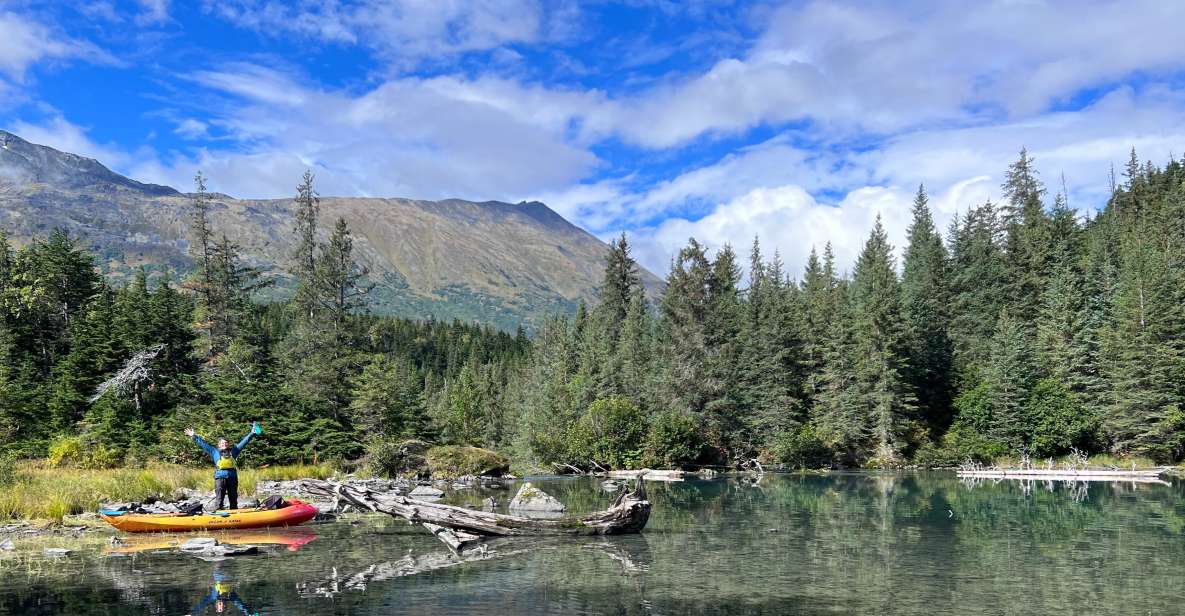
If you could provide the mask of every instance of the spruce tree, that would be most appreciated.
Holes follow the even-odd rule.
[[[905,375],[908,365],[905,324],[902,318],[900,289],[895,270],[892,249],[879,217],[859,257],[853,274],[851,287],[855,358],[853,363],[859,406],[873,438],[871,447],[877,460],[887,464],[896,464],[907,445],[906,434],[915,406],[915,397]]]
[[[305,321],[311,321],[322,306],[319,300],[319,290],[317,248],[317,231],[319,212],[319,198],[313,184],[314,179],[311,171],[306,170],[298,187],[294,203],[296,208],[294,234],[296,238],[296,246],[293,253],[290,271],[297,284],[294,304],[297,312]]]
[[[1026,402],[1037,376],[1034,371],[1032,348],[1026,326],[1006,311],[1001,311],[996,326],[996,332],[991,343],[991,350],[984,372],[984,381],[987,387],[990,412],[989,435],[1014,450],[1027,448],[1034,423],[1027,414]]]
[[[1003,220],[1006,232],[1005,251],[1006,255],[1009,305],[1017,317],[1026,325],[1035,322],[1041,299],[1054,257],[1051,225],[1042,201],[1045,189],[1026,150],[1022,149],[1018,160],[1009,167],[1002,189],[1006,198]]]
[[[908,230],[901,285],[902,295],[902,314],[905,322],[908,351],[908,379],[915,392],[922,415],[934,435],[943,432],[952,422],[950,406],[952,359],[953,350],[949,335],[949,296],[947,274],[947,254],[941,238],[934,226],[928,203],[928,197],[923,186],[919,186],[913,207],[913,220]]]

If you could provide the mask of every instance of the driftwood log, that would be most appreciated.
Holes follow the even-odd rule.
[[[299,488],[302,493],[343,500],[361,509],[389,514],[423,526],[454,550],[460,550],[486,538],[551,535],[609,535],[638,533],[646,526],[651,508],[643,483],[639,478],[633,491],[620,493],[610,508],[583,516],[548,520],[501,514],[413,499],[391,491],[375,492],[364,487],[348,485],[330,481],[306,480],[299,482]]]

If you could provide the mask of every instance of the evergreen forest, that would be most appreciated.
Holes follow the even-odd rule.
[[[804,271],[790,272],[755,240],[745,256],[728,246],[713,252],[693,239],[673,258],[660,298],[647,297],[625,235],[610,244],[597,304],[554,316],[530,336],[460,322],[416,321],[368,314],[368,273],[353,260],[350,230],[343,221],[322,221],[311,174],[298,186],[292,232],[299,241],[288,266],[297,288],[289,301],[264,303],[257,297],[272,282],[244,261],[237,246],[210,230],[204,177],[197,177],[190,226],[193,273],[185,280],[152,279],[145,272],[124,288],[114,288],[98,274],[94,256],[60,230],[17,249],[0,234],[0,456],[31,458],[71,456],[88,466],[140,465],[153,460],[198,463],[202,454],[181,432],[187,425],[210,437],[238,438],[253,420],[262,422],[266,434],[243,456],[247,465],[355,460],[405,439],[488,448],[506,454],[522,469],[540,471],[606,468],[732,466],[753,461],[805,468],[943,465],[1021,455],[1042,458],[1077,452],[1177,461],[1185,455],[1185,165],[1173,159],[1162,167],[1132,157],[1099,210],[1076,211],[1063,192],[1051,195],[1027,151],[1005,173],[1001,201],[974,205],[937,229],[924,187],[918,189],[905,245],[898,252],[878,220],[854,263],[837,263],[829,244],[818,246]]]

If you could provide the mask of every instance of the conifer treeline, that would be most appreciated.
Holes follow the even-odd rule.
[[[747,280],[742,282],[735,252],[727,246],[712,257],[693,239],[674,259],[664,294],[654,310],[647,310],[625,237],[612,244],[599,307],[548,323],[536,341],[516,443],[520,456],[542,463],[587,467],[639,460],[649,463],[736,463],[755,456],[800,466],[897,465],[911,460],[940,465],[1007,455],[1055,456],[1076,450],[1178,460],[1185,450],[1185,168],[1175,160],[1162,169],[1133,159],[1104,209],[1089,218],[1069,207],[1063,193],[1050,198],[1027,152],[1007,170],[1002,204],[986,203],[958,215],[944,236],[935,227],[924,188],[919,187],[900,268],[878,219],[848,277],[842,275],[829,245],[812,254],[801,278],[785,271],[777,255],[767,261],[754,241]]]
[[[289,302],[261,305],[250,298],[268,280],[243,262],[237,246],[210,230],[203,178],[198,177],[191,228],[195,273],[181,285],[140,275],[128,288],[113,289],[95,273],[93,259],[59,231],[16,252],[0,239],[0,441],[6,451],[38,457],[63,438],[81,443],[97,464],[148,459],[197,460],[180,429],[191,424],[208,434],[232,436],[253,420],[264,420],[269,436],[249,451],[255,463],[357,457],[373,446],[411,437],[499,449],[533,469],[737,464],[755,458],[798,466],[943,464],[1022,453],[1044,457],[1076,449],[1175,460],[1185,455],[1185,168],[1176,160],[1161,168],[1132,159],[1104,209],[1088,217],[1070,208],[1063,193],[1050,198],[1026,152],[1007,171],[1002,204],[986,203],[958,215],[945,233],[935,228],[925,191],[919,188],[900,265],[878,220],[850,270],[825,245],[798,275],[752,244],[747,277],[729,246],[713,254],[693,239],[675,257],[660,299],[649,301],[625,236],[611,243],[596,307],[550,318],[533,339],[460,323],[420,322],[367,315],[367,273],[354,263],[349,228],[340,220],[324,235],[311,175],[298,187],[290,271],[298,290]],[[87,398],[135,352],[163,343],[150,380],[90,403]]]

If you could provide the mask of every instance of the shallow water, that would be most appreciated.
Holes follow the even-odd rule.
[[[149,543],[170,537],[130,538],[134,554],[106,555],[95,547],[52,562],[27,561],[0,570],[0,614],[216,614],[218,604],[199,605],[212,589],[227,613],[290,614],[754,614],[874,613],[879,614],[1159,614],[1184,612],[1185,492],[1177,485],[1092,484],[1086,491],[1061,485],[1005,483],[966,486],[949,474],[870,475],[853,473],[822,476],[766,475],[756,487],[734,479],[648,484],[655,510],[643,535],[625,537],[511,541],[493,545],[483,558],[460,563],[437,539],[401,522],[375,517],[226,539],[272,544],[260,554],[211,563]],[[594,479],[535,480],[576,512],[604,508],[611,499]],[[491,493],[504,503],[510,491],[453,495],[471,503]]]

